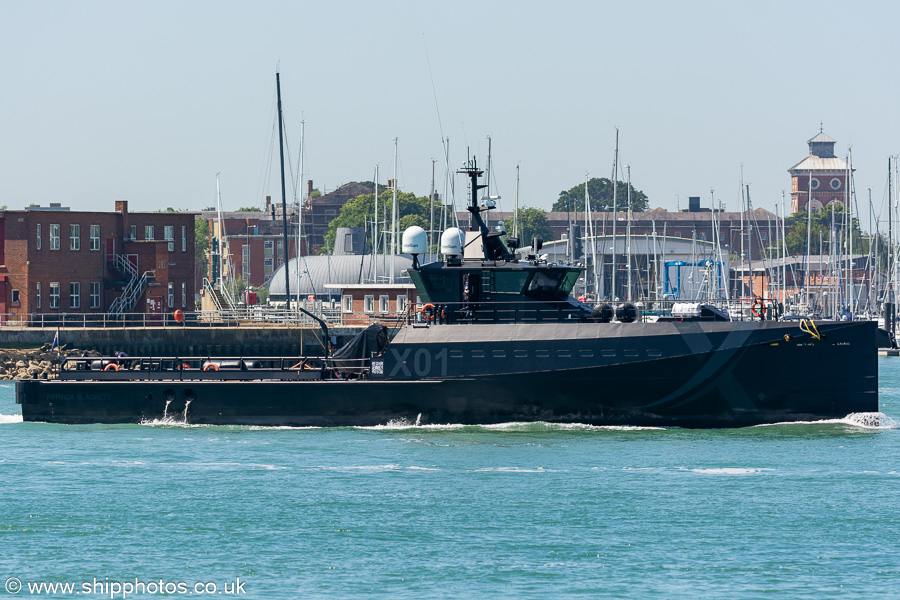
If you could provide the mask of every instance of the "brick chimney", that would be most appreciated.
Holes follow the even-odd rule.
[[[122,215],[122,234],[121,236],[123,239],[129,237],[128,209],[128,201],[115,201],[115,211]]]
[[[314,188],[313,187],[313,179],[312,181],[311,179],[307,181],[307,196],[308,198],[311,194]]]

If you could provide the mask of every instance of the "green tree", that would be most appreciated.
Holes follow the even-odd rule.
[[[833,204],[821,210],[813,212],[809,239],[810,247],[810,254],[823,254],[823,245],[826,250],[830,250],[831,231],[833,222],[839,238],[850,213],[844,208]],[[806,253],[807,239],[807,230],[809,222],[809,214],[805,211],[800,211],[793,216],[794,221],[786,235],[786,242],[789,254],[794,255],[802,255]],[[864,242],[858,221],[854,218],[850,225],[854,248],[855,252],[868,248],[868,241]],[[769,254],[777,255],[777,250],[773,248]]]
[[[534,237],[538,236],[544,241],[548,241],[552,239],[553,235],[548,223],[546,212],[538,208],[527,207],[519,209],[518,226],[519,239],[521,246],[527,246],[531,245]],[[509,236],[513,235],[513,221],[505,223]]]
[[[388,234],[392,213],[392,191],[387,190],[379,194],[377,217],[375,213],[375,194],[364,194],[351,199],[343,206],[339,215],[330,222],[325,238],[325,245],[319,252],[324,254],[333,248],[337,227],[364,227],[367,219],[377,218],[379,226],[379,237],[389,245],[391,236],[382,234]],[[429,197],[416,197],[413,193],[398,192],[397,197],[398,210],[397,247],[399,252],[403,230],[411,226],[417,225],[427,230],[430,217]],[[439,202],[434,202],[435,215],[440,214],[441,206]],[[367,243],[370,253],[372,250],[370,238]],[[433,245],[437,240],[430,240]]]
[[[210,232],[207,220],[203,218],[197,218],[195,221],[195,268],[200,272],[202,277],[205,277],[208,271],[208,252],[210,241]]]
[[[608,178],[593,178],[588,181],[588,190],[590,195],[592,211],[612,211],[613,184]],[[566,191],[561,191],[557,200],[552,207],[552,211],[564,212],[568,211],[579,212],[584,211],[585,184],[582,183]],[[648,197],[641,191],[635,189],[632,184],[631,191],[632,211],[639,212],[647,210],[648,206]],[[628,188],[626,183],[618,182],[616,187],[617,205],[618,210],[627,210]]]
[[[268,302],[269,294],[269,290],[264,286],[259,287],[254,287],[250,289],[257,293],[257,299],[259,304],[265,304]]]

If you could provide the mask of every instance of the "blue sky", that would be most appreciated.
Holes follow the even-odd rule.
[[[634,185],[649,195],[651,206],[672,209],[697,194],[708,207],[711,187],[729,209],[738,209],[741,164],[755,205],[773,210],[791,183],[786,170],[807,155],[806,140],[818,132],[820,120],[843,156],[852,144],[859,206],[865,211],[869,186],[878,211],[885,197],[887,156],[899,152],[896,67],[900,10],[896,3],[780,2],[395,2],[152,2],[0,2],[2,85],[0,96],[0,203],[16,209],[31,203],[61,202],[75,210],[111,210],[115,200],[129,200],[132,211],[171,207],[196,209],[215,204],[215,174],[220,172],[224,208],[261,205],[265,194],[280,195],[276,169],[266,169],[272,146],[275,69],[280,64],[285,115],[292,162],[297,163],[301,118],[306,120],[306,171],[319,189],[330,190],[348,181],[371,179],[377,162],[384,184],[393,169],[393,138],[398,136],[400,188],[424,196],[430,184],[432,157],[440,180],[445,170],[441,136],[450,137],[450,165],[456,169],[469,151],[485,159],[488,134],[492,137],[495,190],[507,210],[513,205],[516,164],[521,167],[520,204],[548,209],[559,193],[591,176],[611,176],[616,126],[620,131],[620,161],[631,166]]]

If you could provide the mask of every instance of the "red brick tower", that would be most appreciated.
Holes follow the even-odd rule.
[[[822,132],[820,127],[820,132],[808,141],[810,155],[789,169],[792,178],[791,195],[792,215],[805,210],[810,201],[809,194],[812,187],[812,210],[819,210],[834,203],[840,207],[849,203],[848,177],[851,171],[847,162],[835,156],[834,149],[836,141]]]

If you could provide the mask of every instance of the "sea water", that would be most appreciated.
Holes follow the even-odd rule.
[[[20,597],[35,597],[38,585],[69,584],[43,596],[59,598],[149,597],[168,591],[168,597],[327,598],[900,598],[900,429],[893,417],[900,417],[900,359],[882,358],[879,365],[881,413],[816,423],[774,425],[733,430],[701,430],[513,424],[485,427],[460,426],[420,427],[397,423],[371,428],[310,429],[195,426],[173,419],[141,425],[71,426],[22,422],[12,383],[0,385],[0,583]]]

